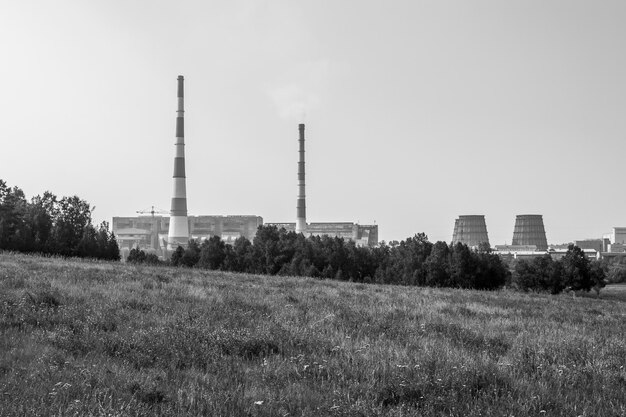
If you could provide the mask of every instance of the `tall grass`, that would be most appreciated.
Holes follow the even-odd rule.
[[[0,416],[19,415],[220,415],[283,416],[342,415],[437,416],[500,415],[626,416],[626,287],[609,287],[601,298],[421,288],[369,285],[299,278],[259,276],[158,267],[138,267],[114,263],[67,260],[0,253]]]

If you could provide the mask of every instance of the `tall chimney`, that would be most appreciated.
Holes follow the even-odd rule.
[[[304,136],[305,124],[299,124],[299,151],[298,174],[298,187],[297,210],[296,229],[296,233],[306,233],[307,226],[306,221],[305,187],[305,159]]]
[[[173,184],[173,193],[171,201],[170,221],[168,235],[168,250],[174,250],[179,245],[184,247],[188,244],[189,238],[189,230],[187,212],[186,185],[184,150],[184,81],[183,75],[178,75],[178,94],[177,92],[178,105],[176,121],[176,151],[174,161]]]

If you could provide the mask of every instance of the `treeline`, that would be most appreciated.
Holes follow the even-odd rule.
[[[252,242],[243,237],[238,238],[233,245],[226,245],[217,235],[202,242],[190,241],[187,248],[178,247],[169,260],[171,265],[258,274],[302,276],[352,281],[356,282],[484,289],[494,289],[504,286],[510,274],[508,268],[497,255],[491,254],[488,249],[473,251],[463,244],[449,245],[444,242],[430,243],[425,234],[419,234],[391,246],[384,244],[374,248],[356,246],[354,242],[335,237],[323,236],[308,237],[271,226],[260,226]],[[146,257],[136,250],[131,259]]]
[[[513,282],[519,288],[525,291],[545,291],[555,294],[559,293],[567,289],[576,291],[580,290],[589,291],[593,288],[597,293],[606,285],[607,277],[607,266],[598,261],[592,261],[588,259],[580,248],[574,245],[569,245],[568,250],[561,259],[555,260],[549,255],[528,260],[518,260],[514,267]]]
[[[29,202],[20,188],[7,186],[6,181],[0,180],[0,250],[6,250],[58,255],[70,257],[85,257],[110,260],[120,260],[120,252],[115,236],[110,232],[108,223],[104,222],[97,227],[92,224],[91,216],[92,208],[87,202],[76,196],[59,198],[47,191],[42,195],[34,196]]]
[[[499,256],[492,253],[488,245],[482,245],[473,250],[461,243],[449,244],[442,242],[431,243],[423,233],[391,245],[383,244],[373,248],[356,246],[354,242],[337,237],[321,236],[309,237],[272,226],[260,226],[252,243],[244,237],[238,238],[233,245],[228,245],[216,235],[202,242],[191,240],[186,248],[178,247],[167,263],[171,265],[257,274],[303,276],[371,283],[480,289],[497,289],[506,285],[525,291],[545,291],[555,294],[567,290],[599,290],[605,286],[607,279],[607,267],[600,262],[588,260],[580,248],[571,244],[562,260],[555,260],[549,255],[528,260],[517,260],[510,266]],[[134,248],[127,259],[131,262],[159,264],[156,256]]]

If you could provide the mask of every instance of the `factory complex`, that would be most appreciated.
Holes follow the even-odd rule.
[[[242,237],[253,240],[259,226],[263,225],[263,218],[255,215],[207,215],[189,216],[187,208],[184,129],[184,76],[178,76],[177,93],[176,139],[173,178],[173,192],[169,216],[156,215],[153,209],[150,216],[112,217],[112,228],[117,240],[124,259],[132,248],[140,248],[164,257],[179,246],[186,247],[190,239],[204,240],[216,235],[228,244],[232,244],[237,238]],[[298,189],[296,219],[296,223],[272,223],[272,225],[309,236],[324,236],[339,237],[352,241],[359,246],[376,246],[378,242],[378,225],[362,225],[350,222],[306,223],[305,183],[305,124],[299,124],[299,132]]]
[[[516,218],[511,245],[496,245],[492,248],[496,254],[513,259],[532,258],[550,254],[555,260],[563,257],[567,251],[568,244],[554,245],[548,245],[542,215],[532,214],[517,215]],[[587,257],[596,259],[626,257],[626,227],[614,227],[612,233],[604,235],[602,239],[577,240],[572,243],[582,249]],[[464,243],[470,247],[477,248],[482,244],[490,247],[486,223],[484,215],[461,215],[455,222],[452,243]]]
[[[169,231],[171,227],[171,221],[170,216],[154,215],[150,216],[113,217],[112,229],[115,234],[120,248],[123,254],[135,247],[155,253],[163,255],[168,248],[169,238]],[[257,228],[264,223],[260,216],[246,215],[222,216],[218,215],[204,215],[202,216],[187,216],[187,227],[189,231],[189,239],[202,240],[215,236],[220,236],[226,243],[231,244],[240,236],[252,240],[256,234]]]
[[[187,204],[185,164],[184,119],[184,76],[177,76],[177,97],[176,136],[173,178],[173,191],[169,216],[155,213],[154,209],[150,212],[151,216],[112,217],[112,229],[117,239],[123,258],[127,256],[131,248],[138,248],[155,253],[164,258],[179,246],[186,247],[190,239],[205,240],[218,235],[226,244],[232,244],[240,236],[252,241],[256,234],[258,227],[263,225],[263,218],[256,215],[206,215],[188,216]],[[308,236],[323,236],[338,237],[352,241],[358,246],[378,246],[378,226],[344,222],[307,223],[305,184],[305,124],[299,124],[298,151],[298,190],[295,222],[273,223],[267,224]],[[568,245],[548,246],[542,214],[523,214],[516,217],[511,245],[496,245],[493,252],[511,259],[530,258],[550,254],[556,258],[565,254]],[[484,246],[491,247],[484,215],[461,215],[454,223],[452,243],[460,242],[474,248]],[[615,227],[612,233],[605,235],[600,239],[581,240],[574,243],[586,252],[587,256],[597,258],[626,256],[626,227]]]

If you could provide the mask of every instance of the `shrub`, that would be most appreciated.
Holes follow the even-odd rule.
[[[127,258],[127,262],[132,263],[144,263],[146,260],[146,253],[138,248],[134,248],[132,249],[131,249]]]
[[[626,283],[626,266],[620,265],[614,265],[609,268],[607,275],[607,282],[612,284],[619,283]]]

